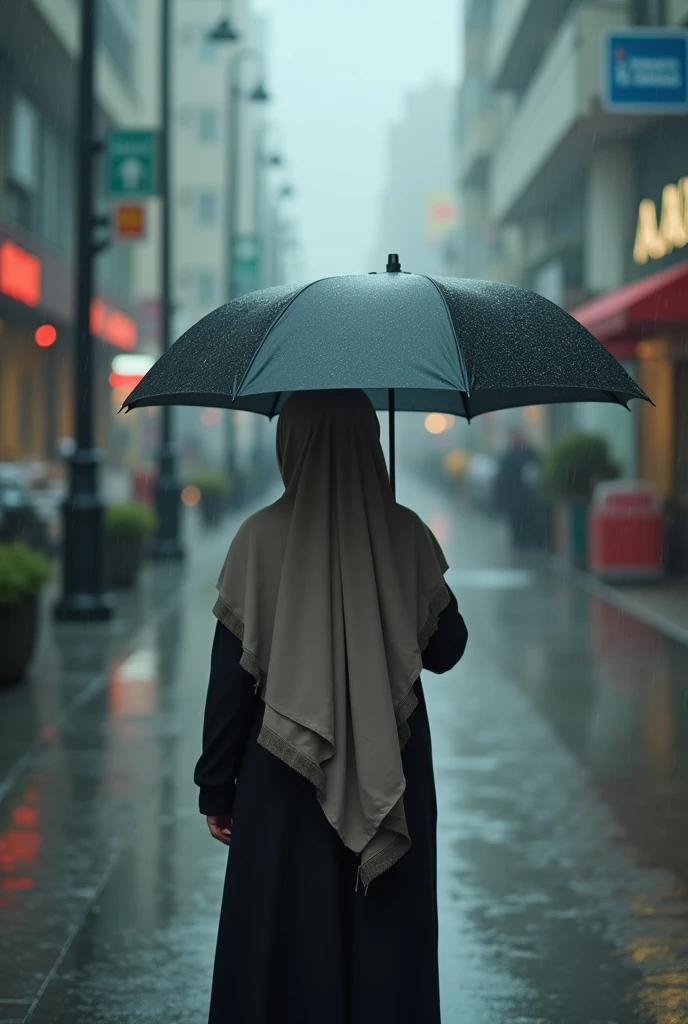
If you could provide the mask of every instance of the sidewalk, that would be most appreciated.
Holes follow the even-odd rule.
[[[400,499],[418,510],[438,535],[452,568],[448,577],[470,624],[467,657],[451,674],[423,679],[432,731],[438,806],[438,885],[443,1021],[475,1024],[616,1021],[653,1024],[670,1004],[676,1021],[688,1012],[688,915],[683,887],[688,799],[683,687],[688,674],[688,650],[586,595],[575,583],[555,576],[537,553],[513,554],[500,524],[465,514],[446,496],[400,475]],[[198,754],[213,628],[214,583],[234,530],[249,508],[211,533],[200,530],[196,516],[185,516],[187,564],[148,566],[138,592],[121,598],[117,620],[87,628],[46,623],[44,642],[26,684],[0,693],[0,963],[0,1021],[6,1024],[199,1024],[206,1019],[226,849],[210,839],[198,809],[192,774]]]
[[[574,568],[557,556],[550,556],[550,565],[557,574],[572,579],[586,592],[607,602],[684,644],[688,644],[688,578],[671,578],[661,582],[642,584],[609,584],[599,579],[592,573]]]

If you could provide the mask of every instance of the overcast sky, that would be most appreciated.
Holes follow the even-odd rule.
[[[435,79],[454,83],[460,75],[460,0],[254,0],[255,11],[267,17],[269,79],[274,101],[270,108],[280,142],[289,161],[291,180],[299,196],[291,205],[301,245],[299,276],[309,279],[328,274],[368,272],[369,256],[376,232],[379,203],[383,189],[384,153],[387,126],[400,114],[404,94]]]

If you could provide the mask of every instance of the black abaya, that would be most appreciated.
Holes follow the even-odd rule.
[[[415,687],[419,702],[409,721],[412,735],[402,754],[406,786],[404,801],[411,842],[409,851],[365,890],[356,884],[359,858],[345,847],[321,810],[312,784],[257,743],[264,702],[254,693],[253,680],[240,666],[241,643],[218,621],[214,640],[203,733],[203,753],[196,767],[195,780],[200,789],[199,807],[202,815],[233,814],[233,825],[216,951],[209,1024],[377,1024],[388,1020],[400,1024],[440,1024],[437,956],[436,805],[429,723],[420,679]],[[439,673],[452,669],[464,652],[468,633],[453,595],[423,656],[424,668]]]

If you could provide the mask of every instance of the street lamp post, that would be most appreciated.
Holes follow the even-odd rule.
[[[235,249],[238,233],[237,228],[239,216],[240,184],[240,104],[244,98],[257,103],[266,101],[270,98],[261,79],[251,92],[242,93],[240,81],[240,72],[243,64],[249,60],[257,62],[262,71],[263,65],[263,54],[255,48],[246,48],[238,53],[230,64],[230,88],[228,145],[229,143],[229,254],[228,285],[229,299],[236,297],[237,285],[235,270]]]
[[[254,152],[254,212],[253,217],[258,248],[259,260],[259,265],[261,269],[260,282],[261,287],[272,284],[270,263],[268,259],[269,253],[269,228],[266,222],[266,206],[262,172],[281,168],[284,164],[284,160],[279,150],[266,145],[267,130],[269,126],[262,124],[256,134]]]
[[[271,283],[275,285],[285,283],[282,279],[283,260],[281,258],[284,242],[283,233],[285,225],[280,216],[280,203],[293,197],[293,189],[290,185],[286,184],[281,187],[277,193],[271,215]]]
[[[251,92],[242,93],[240,74],[243,65],[248,61],[256,62],[262,71],[263,65],[263,54],[255,48],[244,48],[230,62],[230,78],[228,122],[228,147],[229,151],[228,168],[229,185],[228,202],[228,299],[236,298],[237,282],[235,268],[238,230],[240,191],[240,109],[242,99],[246,98],[253,102],[266,102],[269,97],[261,79]],[[236,491],[237,478],[236,441],[232,410],[227,411],[225,425],[225,452],[227,473]]]
[[[63,568],[61,596],[55,608],[56,619],[63,621],[102,621],[111,617],[115,602],[105,587],[103,505],[98,488],[99,453],[93,448],[93,357],[90,319],[93,288],[93,257],[98,248],[94,245],[93,230],[97,223],[93,209],[93,160],[97,149],[94,138],[94,81],[96,0],[81,0],[81,54],[79,75],[77,155],[78,179],[76,326],[75,349],[75,450],[71,460],[69,493],[63,507]]]
[[[171,0],[161,0],[161,55],[160,59],[161,121],[159,136],[159,186],[161,209],[161,287],[160,314],[161,348],[163,355],[172,345],[171,322],[173,305],[172,298],[172,229],[170,177],[171,73],[172,20]],[[156,506],[158,514],[158,529],[151,548],[151,556],[160,559],[183,559],[184,553],[179,534],[180,522],[180,486],[177,475],[176,454],[173,437],[173,408],[166,405],[161,408],[160,441],[156,487]]]

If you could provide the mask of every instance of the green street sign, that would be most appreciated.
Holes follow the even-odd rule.
[[[233,242],[232,265],[232,299],[258,289],[260,285],[260,239],[253,235],[234,236]]]
[[[107,142],[106,177],[107,189],[110,195],[137,197],[155,194],[157,190],[157,133],[149,130],[141,131],[114,131],[109,134]]]

